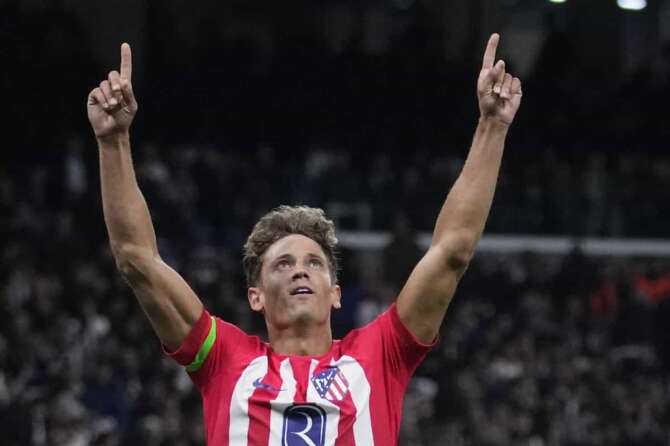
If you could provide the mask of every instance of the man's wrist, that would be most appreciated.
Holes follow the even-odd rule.
[[[126,131],[112,133],[112,134],[100,136],[96,135],[97,142],[100,149],[115,149],[125,147],[129,147],[129,130],[124,130]]]
[[[490,116],[480,116],[479,121],[479,126],[485,130],[494,131],[507,132],[511,124],[504,121],[499,118]]]

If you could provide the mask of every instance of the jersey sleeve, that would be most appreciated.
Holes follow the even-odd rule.
[[[170,351],[163,345],[165,353],[185,368],[198,387],[203,387],[227,365],[231,365],[235,358],[249,350],[255,351],[260,349],[261,345],[259,338],[250,336],[234,325],[213,316],[204,308],[200,317],[180,346],[175,351]]]
[[[411,333],[401,320],[398,314],[396,305],[394,302],[389,308],[376,319],[371,325],[376,325],[381,335],[383,360],[392,373],[402,381],[407,382],[428,353],[437,344],[437,338],[432,342],[427,344],[422,342]]]

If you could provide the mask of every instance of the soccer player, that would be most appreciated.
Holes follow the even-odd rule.
[[[411,375],[435,342],[450,300],[473,255],[490,209],[508,129],[521,102],[521,81],[505,72],[504,61],[494,62],[500,36],[494,33],[488,41],[477,85],[480,116],[468,157],[438,216],[430,247],[416,266],[392,306],[367,326],[354,330],[341,340],[332,340],[330,313],[342,304],[337,278],[336,241],[333,225],[318,208],[282,206],[261,217],[244,246],[244,266],[248,283],[247,299],[252,310],[264,315],[270,342],[248,335],[232,324],[210,314],[186,282],[160,258],[148,208],[135,180],[128,131],[138,107],[131,84],[132,65],[130,45],[122,44],[120,72],[113,71],[87,97],[88,116],[98,142],[104,217],[117,267],[132,288],[166,352],[184,367],[202,394],[207,442],[211,445],[275,445],[308,446],[335,445],[397,445],[403,395]]]

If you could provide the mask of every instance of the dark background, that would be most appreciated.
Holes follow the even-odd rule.
[[[380,252],[351,246],[342,248],[344,309],[333,316],[334,333],[340,337],[387,307],[423,250],[413,240],[414,231],[429,231],[445,196],[461,169],[478,118],[475,85],[485,42],[492,31],[503,35],[499,55],[523,81],[524,99],[510,134],[487,234],[518,234],[665,239],[669,228],[670,157],[668,153],[670,86],[670,1],[650,0],[643,12],[622,11],[613,0],[569,0],[563,4],[525,0],[419,0],[293,2],[75,1],[0,0],[0,78],[2,133],[0,148],[0,409],[1,445],[188,445],[203,444],[200,400],[183,372],[161,355],[160,347],[128,289],[114,268],[102,219],[95,142],[86,118],[86,94],[119,65],[119,44],[127,40],[133,47],[133,84],[140,107],[131,132],[137,176],[152,213],[163,258],[180,272],[213,313],[263,336],[263,321],[250,315],[240,266],[241,246],[257,217],[281,203],[304,203],[325,208],[341,230],[391,232],[392,243]],[[625,255],[593,258],[577,250],[565,256],[537,252],[477,255],[459,288],[438,345],[421,368],[407,393],[401,444],[524,445],[670,445],[668,304],[670,271],[667,259]]]
[[[384,2],[294,2],[284,6],[269,2],[203,2],[196,7],[183,2],[116,1],[100,4],[72,1],[2,2],[3,73],[0,79],[9,130],[3,136],[5,174],[26,179],[20,170],[40,164],[53,167],[73,145],[83,146],[91,182],[96,182],[96,153],[84,110],[85,95],[112,69],[118,69],[120,41],[130,41],[134,51],[134,84],[141,108],[132,131],[138,159],[155,149],[177,165],[181,147],[209,148],[252,165],[242,179],[223,176],[211,194],[230,204],[225,190],[259,188],[261,197],[238,197],[238,208],[266,209],[282,202],[303,202],[328,208],[333,203],[366,202],[373,217],[364,223],[341,222],[344,229],[383,229],[392,218],[390,209],[405,211],[418,229],[429,231],[446,189],[454,180],[467,151],[478,113],[474,85],[486,39],[494,30],[503,34],[499,56],[507,60],[509,70],[522,78],[526,95],[510,136],[496,203],[502,210],[491,215],[488,232],[663,237],[670,221],[658,203],[665,202],[670,167],[666,153],[669,84],[668,3],[651,0],[644,11],[622,11],[613,0],[570,1],[560,5],[542,1],[390,1]],[[226,221],[248,225],[255,219],[236,211],[226,213]]]

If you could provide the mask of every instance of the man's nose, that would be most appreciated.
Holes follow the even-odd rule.
[[[295,280],[303,278],[307,278],[309,277],[307,271],[302,267],[298,267],[294,273],[292,277],[293,280]]]

